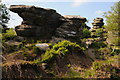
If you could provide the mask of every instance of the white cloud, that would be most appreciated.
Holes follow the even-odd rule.
[[[102,15],[104,12],[105,11],[99,10],[95,12],[97,15]]]
[[[86,2],[90,1],[88,0],[73,0],[72,6],[75,7],[77,7],[85,3]]]
[[[118,2],[119,0],[72,0],[73,3],[72,4],[73,7],[77,7],[85,3],[85,2]],[[61,0],[61,1],[66,1],[66,0]],[[71,0],[69,2],[71,2]],[[56,1],[56,0],[55,0]],[[67,1],[68,1],[68,0]]]

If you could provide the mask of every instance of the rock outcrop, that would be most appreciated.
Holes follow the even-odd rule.
[[[76,37],[80,37],[83,28],[86,27],[88,28],[89,27],[85,25],[86,20],[87,19],[80,16],[63,16],[56,12],[55,10],[51,9],[47,9],[33,6],[19,5],[12,5],[10,8],[10,10],[16,13],[18,13],[19,16],[23,18],[23,21],[21,25],[15,27],[16,32],[18,36],[27,37],[27,38],[30,37],[34,37],[34,38],[36,37],[40,39],[48,39],[52,38],[52,36],[60,38],[64,38],[67,39],[75,37],[76,39]]]
[[[96,31],[101,28],[102,29],[104,28],[102,26],[104,25],[103,18],[98,18],[100,17],[97,18],[93,20],[94,22],[92,24],[93,26],[91,30],[90,29],[91,33],[91,36],[98,37],[96,35]]]
[[[61,20],[59,20],[63,17],[54,10],[52,9],[48,9],[32,6],[18,5],[19,6],[15,5],[12,5],[10,8],[10,10],[16,13],[18,13],[19,16],[23,18],[23,20],[22,24],[16,27],[15,28],[16,31],[18,36],[27,37],[49,37],[53,35],[55,31],[56,28],[59,27],[60,23],[61,25]]]
[[[59,29],[58,27],[56,33],[58,37],[62,37],[67,39],[70,38],[76,38],[80,37],[81,34],[82,36],[82,31],[84,27],[87,27],[84,23],[87,21],[86,18],[79,16],[66,15],[65,17],[64,15],[65,21],[62,25],[60,25]]]
[[[103,19],[104,18],[97,18],[93,20],[94,22],[92,24],[94,29],[102,28],[103,24],[104,26]]]

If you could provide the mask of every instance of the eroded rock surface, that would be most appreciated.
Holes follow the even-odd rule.
[[[99,29],[103,29],[103,33],[106,33],[105,29],[103,28],[104,22],[103,23],[103,18],[97,17],[99,18],[96,18],[94,19],[92,24],[93,26],[91,30],[90,29],[91,33],[91,36],[96,37],[97,37],[96,34],[97,30]]]
[[[96,18],[92,21],[94,21],[92,24],[94,29],[102,28],[103,24],[104,26],[103,19],[104,18],[98,18],[100,17]]]
[[[80,37],[83,28],[86,27],[88,28],[89,27],[85,25],[86,20],[87,22],[86,18],[79,16],[73,16],[71,15],[63,16],[56,12],[55,10],[51,9],[47,9],[39,7],[32,6],[20,5],[12,5],[10,8],[10,10],[16,13],[18,13],[19,16],[23,18],[23,21],[21,25],[17,26],[16,26],[15,30],[16,30],[18,36],[27,37],[39,37],[39,39],[49,39],[53,37],[53,36],[55,37],[68,39],[71,38],[75,38]]]
[[[57,33],[57,36],[65,38],[75,38],[80,37],[81,34],[82,36],[82,32],[83,28],[87,27],[89,27],[84,24],[86,22],[86,18],[79,16],[65,15],[67,16],[64,16],[65,19],[63,24],[59,26],[61,27],[57,28],[56,35]]]
[[[18,13],[19,16],[23,18],[23,20],[22,24],[16,27],[15,29],[18,35],[18,36],[29,37],[49,37],[54,34],[56,28],[59,27],[60,23],[61,25],[61,20],[59,20],[63,17],[54,10],[52,9],[47,9],[33,6],[17,5],[12,5],[10,8],[10,10],[16,13]]]

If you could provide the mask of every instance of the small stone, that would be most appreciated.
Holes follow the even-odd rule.
[[[45,69],[46,69],[47,65],[47,63],[42,63],[42,68]]]
[[[45,50],[49,49],[49,45],[46,43],[42,43],[34,45],[36,46],[41,50],[47,51]]]

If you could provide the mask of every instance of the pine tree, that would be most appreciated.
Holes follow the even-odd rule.
[[[2,30],[2,32],[5,32],[7,27],[6,25],[8,22],[9,21],[9,12],[8,9],[5,4],[0,3],[0,30]],[[0,31],[1,32],[1,31]]]

